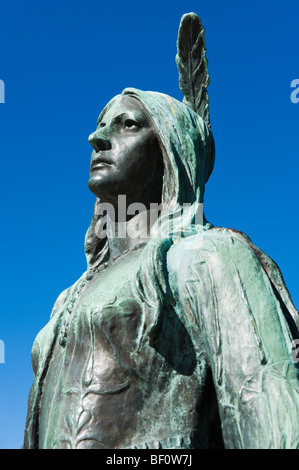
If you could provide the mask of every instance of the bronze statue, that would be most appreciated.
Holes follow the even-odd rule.
[[[278,267],[242,233],[229,229],[215,227],[207,221],[202,211],[204,188],[213,170],[215,150],[210,124],[207,89],[209,81],[205,54],[204,33],[200,20],[195,14],[183,15],[179,31],[177,60],[184,103],[161,93],[127,89],[110,101],[99,117],[96,130],[88,137],[93,148],[88,186],[96,196],[93,218],[85,239],[87,270],[75,284],[63,292],[56,301],[49,322],[38,335],[32,348],[32,361],[35,378],[30,394],[24,448],[120,449],[279,448],[299,448],[299,389],[297,361],[293,352],[298,333],[298,317]]]

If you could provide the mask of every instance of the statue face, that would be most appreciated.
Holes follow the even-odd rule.
[[[89,189],[103,201],[113,203],[116,207],[118,195],[126,195],[127,205],[137,201],[148,207],[150,202],[161,202],[163,171],[163,163],[162,154],[154,126],[145,110],[139,101],[129,96],[120,96],[97,123],[97,129],[89,137],[89,141],[93,148],[90,167],[90,175],[88,185]]]

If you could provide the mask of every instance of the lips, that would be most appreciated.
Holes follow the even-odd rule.
[[[91,167],[91,171],[94,170],[102,168],[107,166],[111,166],[108,163],[100,162],[96,164],[95,164]]]
[[[108,166],[112,164],[111,160],[110,160],[100,152],[98,152],[92,160],[91,166],[91,170],[99,168],[106,166]]]

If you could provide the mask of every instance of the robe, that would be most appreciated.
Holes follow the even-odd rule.
[[[294,307],[278,267],[268,256],[254,245],[246,235],[231,229],[213,228],[203,233],[202,238],[197,235],[181,239],[170,248],[167,254],[167,267],[169,283],[174,299],[174,311],[190,335],[195,350],[200,346],[204,357],[210,367],[217,400],[224,448],[299,448],[299,390],[298,365],[294,351],[298,335],[298,313]],[[39,334],[32,348],[32,360],[35,379],[30,392],[25,434],[24,448],[37,448],[41,397],[45,378],[59,332],[62,313],[67,299],[76,295],[76,289],[83,276],[75,284],[60,295],[56,302],[49,322]],[[166,330],[161,328],[159,342],[163,342],[163,334]]]

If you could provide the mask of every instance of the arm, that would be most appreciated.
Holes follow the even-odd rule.
[[[189,303],[204,340],[213,376],[218,402],[224,440],[226,448],[299,448],[299,390],[298,369],[292,361],[292,339],[288,325],[280,304],[274,293],[270,280],[252,249],[231,235],[204,245],[197,253],[193,253],[190,265],[181,270],[181,282],[185,284]]]
[[[28,400],[28,407],[25,428],[23,449],[38,448],[38,413],[41,391],[40,387],[50,354],[51,349],[55,335],[55,316],[59,309],[63,307],[64,302],[67,296],[69,289],[67,289],[61,293],[55,302],[48,325],[50,325],[50,333],[47,326],[42,329],[37,336],[33,344],[31,355],[32,366],[34,377],[34,381],[31,387]]]

